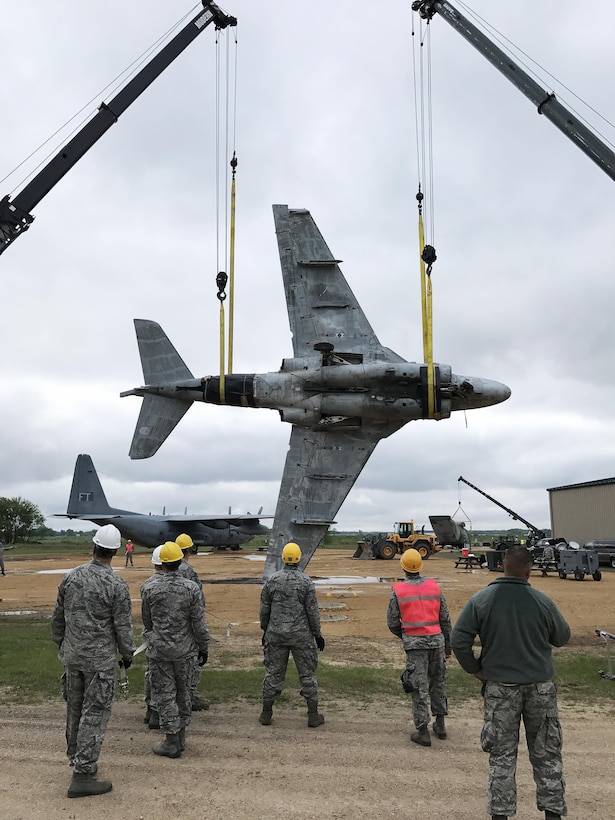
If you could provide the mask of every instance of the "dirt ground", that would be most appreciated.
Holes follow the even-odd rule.
[[[481,708],[479,698],[463,706],[451,704],[447,741],[434,740],[431,749],[409,743],[410,711],[402,693],[367,708],[329,699],[320,702],[327,722],[316,730],[307,729],[304,709],[298,700],[275,710],[272,727],[258,725],[258,709],[241,704],[217,705],[192,717],[186,752],[177,762],[151,754],[155,734],[143,727],[141,704],[116,702],[103,747],[98,774],[113,781],[115,789],[105,796],[80,800],[65,799],[70,775],[63,748],[64,708],[56,702],[30,706],[2,707],[0,714],[0,820],[164,820],[175,816],[184,820],[319,818],[460,818],[464,820],[485,817],[486,756],[480,749]],[[327,646],[323,657],[328,663],[403,667],[403,654],[399,641],[387,631],[385,616],[391,583],[398,577],[398,562],[352,560],[348,551],[318,551],[307,569],[316,582]],[[208,621],[212,637],[209,666],[216,667],[216,657],[235,655],[239,666],[261,656],[258,616],[259,583],[265,555],[246,552],[197,555],[191,560],[205,583]],[[615,731],[612,708],[600,703],[579,710],[567,704],[561,708],[570,818],[605,820],[613,816],[612,773],[615,767]],[[597,627],[615,632],[614,593],[615,573],[607,569],[599,583],[587,577],[583,582],[536,575],[531,583],[554,598],[573,630],[572,646],[603,646],[593,633]],[[0,579],[0,612],[50,612],[63,571],[88,559],[87,553],[76,561],[22,560],[14,553],[6,562],[7,576]],[[454,566],[455,555],[447,552],[431,557],[424,572],[439,579],[454,619],[469,596],[497,576],[483,568],[468,572]],[[539,818],[527,753],[521,749],[518,774],[518,818]],[[130,585],[136,616],[139,612],[139,586],[151,571],[148,553],[137,553],[134,568],[124,568],[119,556],[114,566]]]

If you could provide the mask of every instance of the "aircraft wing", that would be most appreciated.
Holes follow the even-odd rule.
[[[224,522],[225,524],[240,525],[251,520],[257,522],[261,519],[270,519],[275,517],[272,515],[236,514],[238,515],[165,515],[164,519],[169,522],[176,523],[199,523],[208,524],[212,522]]]
[[[401,362],[406,361],[389,349],[381,345],[358,302],[321,234],[309,211],[302,209],[290,209],[285,205],[274,205],[273,209],[290,326],[295,357],[314,356],[314,345],[320,343],[332,344],[336,353],[343,358],[345,353],[354,354],[348,361],[352,363],[379,361]]]
[[[264,573],[265,578],[280,569],[282,549],[290,541],[298,542],[302,551],[301,569],[306,566],[330,525],[335,524],[334,518],[380,439],[389,436],[404,424],[390,423],[336,431],[316,432],[297,426],[293,426],[271,534]]]

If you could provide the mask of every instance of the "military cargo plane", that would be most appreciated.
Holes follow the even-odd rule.
[[[148,548],[153,548],[165,542],[175,540],[181,532],[190,535],[196,548],[203,547],[240,549],[241,545],[248,542],[257,535],[269,534],[270,530],[259,522],[259,517],[270,518],[274,516],[243,515],[148,515],[110,507],[105,496],[91,457],[86,454],[79,454],[76,461],[67,513],[57,516],[90,521],[100,526],[111,523],[117,527],[123,537]]]
[[[485,407],[507,400],[511,389],[496,381],[453,374],[450,365],[436,364],[429,379],[427,365],[408,361],[381,345],[308,210],[274,204],[273,211],[293,346],[293,357],[282,360],[280,371],[263,374],[233,374],[218,376],[194,377],[159,325],[153,321],[134,319],[145,385],[120,394],[144,398],[129,453],[133,460],[153,456],[194,401],[278,410],[282,420],[293,424],[263,577],[267,577],[281,566],[281,550],[287,541],[296,541],[302,548],[301,568],[306,566],[379,440],[392,434],[410,421],[429,417],[428,389],[433,388],[431,418],[447,419],[453,411]]]

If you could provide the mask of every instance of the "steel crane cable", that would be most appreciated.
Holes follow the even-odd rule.
[[[417,140],[417,152],[418,188],[417,194],[421,292],[423,343],[423,354],[427,372],[426,398],[427,406],[424,410],[424,417],[437,418],[433,353],[432,282],[431,277],[432,267],[436,257],[433,241],[434,230],[433,161],[433,138],[431,88],[431,51],[430,28],[419,19],[419,46],[417,54],[416,37],[413,16],[412,29],[412,40],[415,110],[415,129]],[[427,190],[428,224],[430,231],[430,244],[425,243],[425,227],[423,215]]]
[[[216,285],[218,289],[220,332],[220,403],[225,404],[225,372],[232,372],[232,363],[234,316],[235,220],[235,185],[237,162],[236,147],[237,61],[237,38],[236,26],[233,32],[234,42],[234,59],[231,71],[231,44],[228,36],[223,37],[226,47],[222,54],[221,37],[229,30],[217,30],[216,41],[216,144],[215,148],[216,198]],[[228,369],[226,361],[226,335],[224,303],[227,297],[226,290],[227,282],[229,287]],[[232,177],[229,202],[229,166],[232,170]],[[232,144],[232,160],[228,159]]]

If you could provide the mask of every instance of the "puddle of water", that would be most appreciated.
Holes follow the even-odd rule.
[[[266,560],[266,556],[264,555],[246,555],[245,558],[250,561],[265,562]]]
[[[333,576],[329,577],[317,577],[313,578],[315,585],[320,586],[330,585],[335,586],[360,584],[373,583],[393,583],[401,579],[396,577],[390,578],[371,576]]]
[[[326,615],[326,614],[321,616],[321,621],[343,621],[348,619],[348,616],[344,615]]]
[[[324,603],[318,602],[319,610],[330,610],[347,609],[347,605],[344,603]]]
[[[31,615],[35,615],[39,613],[34,610],[14,610],[12,611],[0,611],[0,616],[10,616]]]

